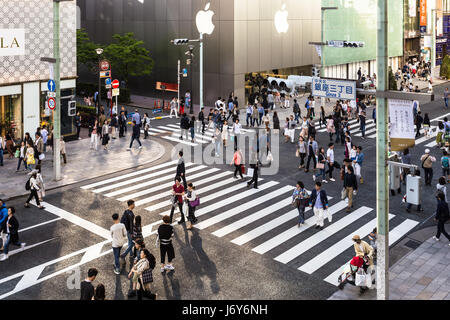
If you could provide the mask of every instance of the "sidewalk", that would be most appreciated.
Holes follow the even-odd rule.
[[[436,233],[436,227],[432,226],[415,232],[402,241],[393,248],[391,248],[391,252],[399,247],[407,246],[411,241],[421,243],[418,247],[402,257],[396,262],[392,264],[389,271],[390,285],[390,300],[450,300],[450,247],[448,241],[443,235],[438,243],[431,238]],[[347,284],[343,290],[339,290],[328,299],[331,300],[376,300],[376,289],[369,290],[362,294],[358,293],[360,288]],[[449,226],[447,223],[447,231]]]
[[[61,159],[61,174],[62,178],[59,182],[53,181],[53,153],[51,148],[47,147],[46,158],[42,162],[42,174],[46,189],[47,190],[71,184],[136,167],[156,161],[164,156],[165,150],[163,146],[152,139],[146,140],[141,137],[143,148],[139,151],[137,142],[134,142],[132,151],[127,151],[130,141],[130,136],[123,138],[110,140],[107,151],[103,150],[100,139],[99,140],[98,151],[90,150],[90,139],[84,139],[70,142],[66,142],[66,149],[67,165]],[[0,198],[7,200],[11,198],[28,194],[29,192],[25,190],[25,183],[29,176],[24,170],[23,164],[21,165],[20,172],[16,172],[18,160],[17,158],[9,159],[9,156],[4,156],[4,166],[0,168]]]

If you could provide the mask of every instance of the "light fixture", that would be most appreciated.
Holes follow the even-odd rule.
[[[104,50],[101,48],[97,48],[96,51],[97,54],[100,55],[102,54]]]

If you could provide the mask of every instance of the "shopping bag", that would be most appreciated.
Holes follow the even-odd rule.
[[[300,157],[300,152],[298,148],[296,151],[296,157]]]
[[[16,149],[15,154],[15,158],[19,158],[20,156],[20,150],[18,149]]]
[[[344,200],[345,200],[346,196],[347,197],[346,193],[346,189],[344,187],[341,192],[341,199]]]
[[[248,168],[247,172],[247,176],[252,177],[253,177],[254,171],[254,169],[252,168]]]
[[[243,164],[241,167],[241,173],[244,174],[245,174],[246,170],[246,168]]]
[[[317,169],[324,169],[325,167],[324,163],[317,163],[316,166]]]
[[[325,209],[324,212],[324,219],[327,218],[328,218],[328,220],[331,224],[332,220],[332,215],[330,211],[328,210],[330,209]]]
[[[366,279],[367,275],[366,274],[362,268],[361,268],[357,271],[355,279],[355,285],[358,286],[366,286]]]
[[[45,159],[45,154],[43,153],[42,152],[39,156],[39,160],[41,161]]]
[[[267,162],[272,162],[273,161],[273,157],[271,152],[269,151],[267,155],[267,159],[266,157]]]
[[[366,285],[370,290],[372,287],[372,275],[369,273],[367,273],[366,276]]]

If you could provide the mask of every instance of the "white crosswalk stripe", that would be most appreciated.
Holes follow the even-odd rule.
[[[232,243],[257,253],[268,255],[277,262],[295,266],[299,271],[316,275],[328,283],[336,284],[342,262],[350,258],[348,254],[352,244],[351,240],[352,234],[358,234],[363,238],[374,228],[377,220],[373,218],[373,208],[362,206],[349,213],[343,213],[348,203],[328,197],[330,205],[329,211],[333,218],[331,223],[327,218],[324,230],[315,230],[316,219],[312,213],[312,209],[308,207],[305,211],[306,218],[305,225],[298,227],[298,210],[291,205],[294,186],[282,186],[276,181],[260,179],[259,189],[247,189],[247,183],[232,177],[233,172],[191,163],[186,163],[186,179],[193,182],[200,197],[201,205],[195,210],[195,216],[200,220],[193,226],[201,232],[208,232],[215,236]],[[171,207],[169,200],[176,170],[176,160],[164,164],[108,179],[84,186],[83,189],[124,202],[134,198],[136,206],[151,212],[158,212],[152,223],[143,227],[145,235],[152,234],[161,223],[160,215],[169,215]],[[399,217],[394,222],[390,237],[390,244],[394,243],[411,231],[419,223]],[[348,233],[353,224],[357,225],[354,232]],[[319,248],[319,254],[311,256]],[[178,217],[178,206],[174,210]],[[395,215],[389,215],[389,219],[394,219]]]

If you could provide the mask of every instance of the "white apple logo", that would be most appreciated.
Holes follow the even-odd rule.
[[[209,10],[210,6],[209,2],[205,7],[205,9],[198,12],[196,16],[196,23],[199,33],[208,34],[208,35],[212,34],[213,31],[215,27],[212,21],[212,18],[214,14],[213,10]]]
[[[275,22],[275,26],[278,33],[287,33],[287,32],[289,28],[289,24],[287,19],[288,17],[288,11],[286,10],[286,6],[287,5],[283,4],[282,9],[276,12],[274,22]]]

